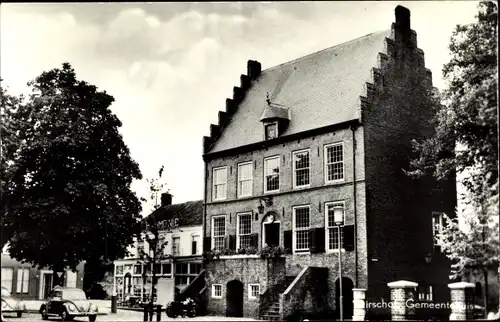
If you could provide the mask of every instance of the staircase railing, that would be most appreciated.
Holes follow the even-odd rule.
[[[185,287],[180,293],[180,297],[183,298],[192,297],[190,298],[195,298],[199,296],[201,290],[203,290],[206,286],[205,278],[206,272],[205,270],[202,270],[189,285]]]
[[[307,293],[310,282],[310,267],[305,267],[288,287],[285,292],[279,295],[279,305],[280,319],[284,320],[295,312],[298,308],[302,308],[304,300]]]
[[[273,303],[275,301],[276,301],[279,295],[279,290],[283,287],[286,282],[286,279],[281,279],[277,284],[271,287],[267,288],[267,289],[264,293],[259,296],[259,315],[262,317],[270,307]]]

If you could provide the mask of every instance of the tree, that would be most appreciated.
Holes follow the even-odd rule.
[[[13,188],[12,176],[13,162],[14,155],[19,144],[17,133],[15,128],[16,124],[14,117],[14,113],[23,101],[23,97],[17,97],[10,94],[7,91],[2,85],[0,80],[0,205],[1,203],[0,213],[1,247],[3,248],[13,234],[13,228],[11,217],[12,213],[8,211],[9,199],[10,193]]]
[[[151,268],[152,274],[152,287],[150,297],[150,303],[154,302],[155,292],[157,283],[156,270],[166,260],[173,261],[173,256],[165,252],[168,242],[165,235],[172,232],[172,229],[177,228],[175,221],[167,220],[158,220],[157,215],[157,211],[161,206],[158,202],[158,195],[164,190],[164,183],[161,182],[164,169],[162,165],[158,173],[158,178],[152,178],[147,180],[150,191],[150,201],[153,205],[153,212],[143,220],[143,232],[139,238],[139,240],[148,242],[148,252],[144,251],[144,248],[140,248],[139,255],[142,259],[139,263]]]
[[[466,25],[458,25],[452,35],[449,47],[452,59],[443,67],[443,74],[447,82],[447,87],[443,94],[443,104],[438,110],[434,122],[436,131],[433,137],[426,140],[414,143],[415,158],[411,162],[410,175],[417,177],[431,175],[439,180],[443,180],[457,173],[462,176],[461,182],[465,188],[467,201],[474,210],[474,216],[466,219],[467,230],[461,229],[457,219],[449,219],[439,238],[444,251],[453,262],[452,276],[457,277],[479,272],[484,275],[487,288],[487,269],[496,269],[499,261],[498,226],[499,187],[498,178],[499,171],[498,156],[498,134],[497,17],[497,3],[485,1],[479,4],[476,22]]]
[[[85,260],[107,259],[112,260],[125,257],[126,249],[140,229],[139,223],[141,206],[139,200],[130,187],[133,180],[142,178],[138,165],[131,157],[119,131],[122,122],[109,110],[114,98],[104,91],[100,91],[93,85],[77,79],[74,69],[67,62],[60,68],[44,72],[28,84],[33,91],[26,103],[19,105],[13,113],[18,144],[13,154],[10,179],[12,187],[9,193],[8,211],[13,230],[9,245],[9,251],[12,257],[36,265],[49,267],[58,272],[66,268],[75,269],[78,264]]]

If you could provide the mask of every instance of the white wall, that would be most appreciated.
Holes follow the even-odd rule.
[[[172,255],[172,249],[174,237],[180,237],[180,247],[178,256],[182,256],[201,255],[203,251],[202,225],[198,226],[191,226],[183,227],[176,229],[171,232],[163,232],[161,235],[165,237],[167,244],[165,248],[165,255]],[[132,254],[123,259],[138,258],[139,256],[137,248],[138,243],[136,240],[133,245],[129,246],[128,249]],[[192,243],[193,237],[196,238],[197,244],[196,254],[192,254]],[[147,242],[144,242],[144,251],[148,252],[149,248]]]

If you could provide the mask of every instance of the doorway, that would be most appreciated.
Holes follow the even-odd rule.
[[[274,246],[280,246],[280,223],[278,222],[274,222],[272,223],[263,223],[263,245]]]
[[[353,282],[350,278],[344,277],[342,279],[342,284],[343,306],[343,319],[351,319],[353,315],[353,286],[354,288]],[[336,313],[337,319],[340,315],[340,310],[338,309],[340,306],[340,301],[339,297],[340,291],[339,279],[337,279],[335,283],[335,289],[336,309]]]
[[[226,316],[231,317],[243,317],[243,283],[238,280],[233,280],[227,283],[226,305],[227,304],[226,312]]]
[[[51,273],[46,273],[42,274],[42,299],[44,299],[48,298],[53,286],[53,274]]]

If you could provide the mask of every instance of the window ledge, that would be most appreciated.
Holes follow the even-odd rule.
[[[325,185],[335,185],[342,184],[346,182],[345,179],[340,179],[342,180],[325,181]]]
[[[293,254],[294,255],[302,256],[309,255],[312,253],[308,250],[309,251],[294,251]]]
[[[218,258],[223,259],[237,259],[254,258],[260,258],[260,256],[256,254],[236,254],[234,255],[222,255]]]
[[[326,253],[329,254],[335,254],[339,253],[339,250],[337,249],[333,249],[335,250],[327,250]],[[345,253],[346,251],[343,247],[341,250],[342,253]]]

